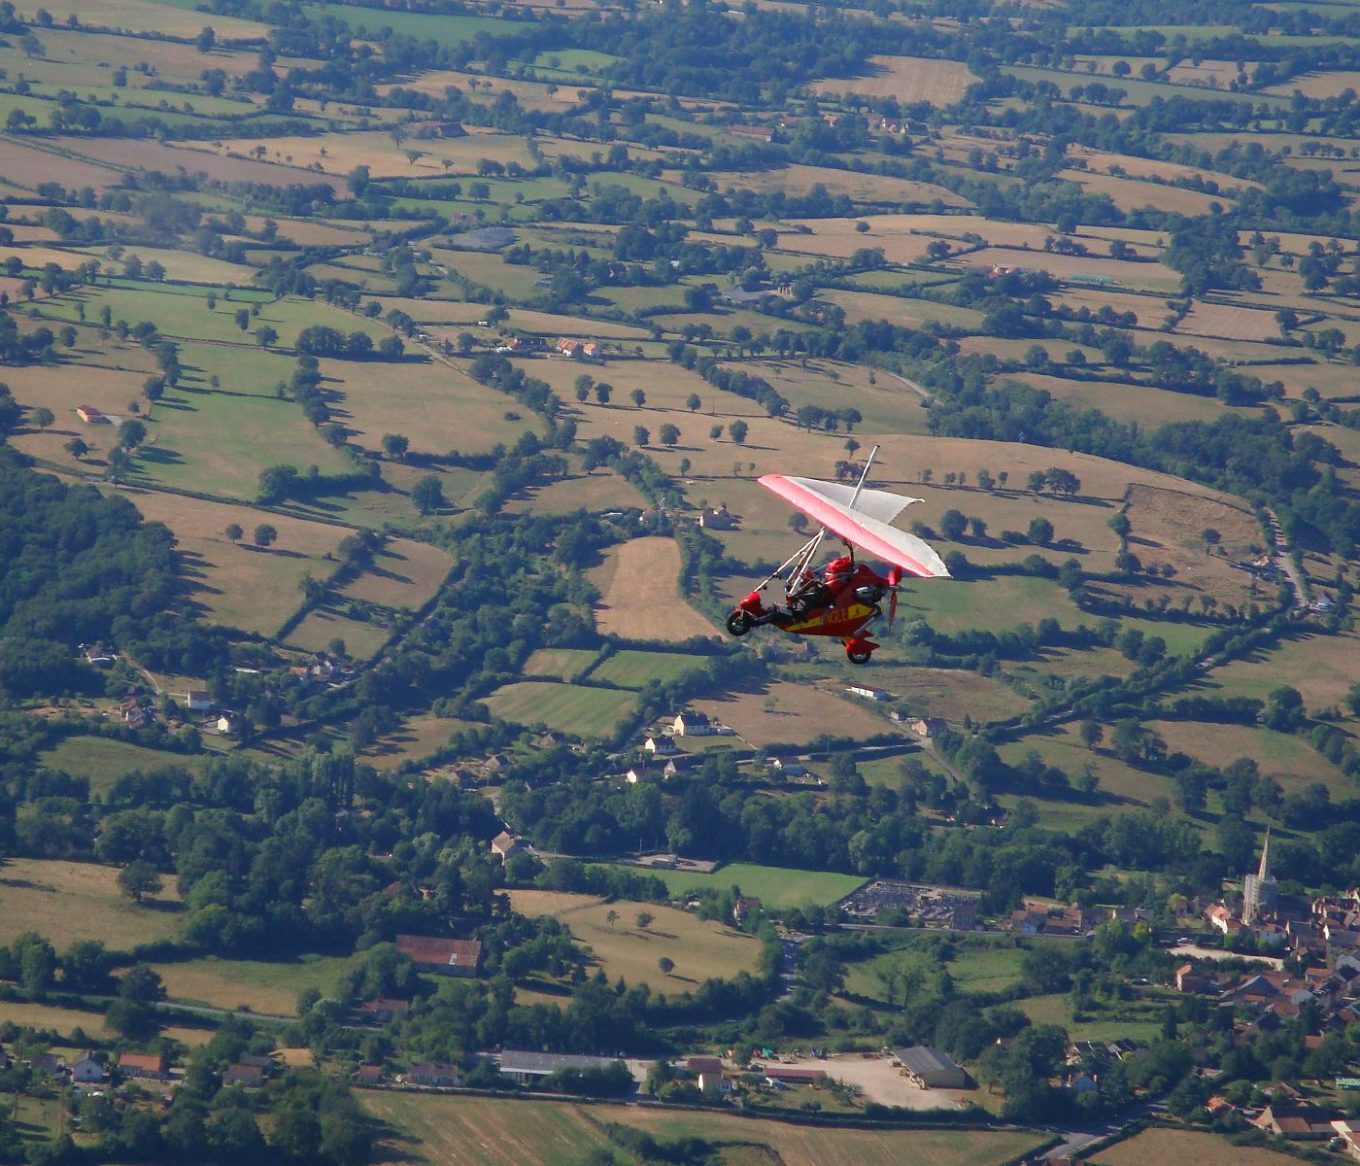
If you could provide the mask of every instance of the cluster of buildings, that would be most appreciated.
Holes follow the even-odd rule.
[[[876,918],[882,911],[895,908],[904,911],[923,927],[957,930],[974,930],[978,928],[978,894],[953,888],[918,884],[882,879],[875,879],[842,899],[838,906],[848,915],[859,918]]]
[[[552,349],[559,354],[573,359],[586,361],[599,362],[603,360],[603,351],[601,345],[594,341],[584,341],[579,339],[563,337],[556,340]]]
[[[54,1053],[36,1054],[17,1060],[0,1047],[0,1071],[6,1071],[17,1066],[28,1069],[35,1077],[43,1078],[61,1086],[70,1085],[84,1087],[104,1085],[115,1085],[135,1080],[165,1082],[171,1079],[170,1061],[166,1054],[121,1053],[116,1061],[105,1053],[91,1050],[70,1061]]]

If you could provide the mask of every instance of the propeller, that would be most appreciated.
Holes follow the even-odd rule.
[[[890,588],[889,632],[891,632],[895,619],[898,602],[898,587],[903,574],[903,569],[893,564],[890,569],[888,575],[888,581]]]

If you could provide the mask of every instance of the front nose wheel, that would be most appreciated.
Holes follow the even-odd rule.
[[[847,649],[847,658],[852,664],[861,665],[868,663],[872,655],[872,649],[867,647],[855,646],[849,646]]]
[[[728,615],[725,626],[728,632],[735,637],[742,637],[750,630],[753,625],[752,617],[745,611],[741,609],[736,609]]]

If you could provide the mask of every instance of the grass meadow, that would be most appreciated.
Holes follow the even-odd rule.
[[[96,939],[112,950],[125,951],[144,944],[177,937],[182,921],[172,880],[158,896],[138,906],[122,895],[117,886],[118,867],[58,860],[12,858],[0,865],[0,942],[8,942],[41,922],[43,933],[60,953],[79,939]]]
[[[606,973],[611,982],[621,977],[630,984],[647,983],[653,990],[673,993],[692,988],[710,977],[730,979],[742,971],[754,971],[760,949],[759,940],[717,922],[702,920],[689,912],[654,904],[604,900],[593,896],[534,890],[513,890],[509,892],[513,910],[526,916],[549,915],[568,925],[575,941],[592,951],[594,964]],[[669,957],[676,965],[668,975],[659,969],[658,960]],[[646,929],[639,925],[636,917],[643,911],[655,917]],[[611,924],[609,918],[611,911],[618,916]]]
[[[41,755],[44,766],[90,780],[91,794],[106,794],[120,776],[136,768],[145,771],[171,766],[181,767],[196,773],[202,769],[205,759],[201,756],[192,756],[152,749],[122,741],[90,736],[70,736]]]
[[[315,988],[327,996],[348,962],[340,957],[309,956],[298,960],[278,961],[224,960],[213,956],[189,961],[153,965],[165,984],[168,995],[174,1000],[230,1010],[251,1011],[267,1015],[290,1016],[295,1014],[297,997],[304,989]]]
[[[393,1131],[383,1142],[387,1162],[415,1151],[428,1166],[571,1166],[606,1148],[622,1166],[639,1166],[635,1159],[606,1140],[602,1127],[615,1121],[667,1139],[699,1136],[723,1146],[723,1161],[733,1166],[778,1163],[782,1166],[913,1166],[1002,1166],[1041,1141],[1038,1134],[1023,1130],[998,1131],[829,1129],[723,1114],[698,1114],[607,1105],[592,1106],[497,1099],[440,1097],[408,1093],[365,1091],[361,1099],[368,1113]]]
[[[710,873],[647,869],[642,872],[661,879],[676,898],[697,890],[710,889],[725,890],[735,886],[745,895],[761,899],[762,903],[776,909],[807,905],[829,905],[855,890],[866,881],[863,877],[825,872],[815,872],[735,862]],[[628,870],[637,873],[640,868],[629,866]]]
[[[539,681],[523,681],[501,687],[482,701],[493,715],[512,722],[531,726],[541,724],[555,730],[584,737],[602,739],[612,736],[620,720],[631,714],[636,699],[621,691]]]

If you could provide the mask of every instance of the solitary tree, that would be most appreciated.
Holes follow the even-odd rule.
[[[702,403],[701,399],[697,393],[692,393],[687,397],[686,404],[687,408],[692,412],[696,411],[701,407]]]
[[[739,445],[743,444],[749,432],[749,426],[744,420],[738,419],[728,425],[728,432],[733,442]]]
[[[139,859],[130,863],[120,871],[117,880],[121,891],[139,905],[145,897],[159,893],[163,886],[163,882],[157,870],[148,862]]]
[[[611,908],[607,913],[606,918],[607,922],[611,929],[614,928],[619,918],[619,913],[615,910]]]
[[[679,441],[681,434],[677,426],[670,423],[665,423],[660,428],[660,439],[663,444],[669,448],[673,448]]]
[[[1053,537],[1054,529],[1050,521],[1041,517],[1035,517],[1029,524],[1027,533],[1031,542],[1042,545],[1049,543]]]
[[[409,439],[404,435],[388,433],[382,437],[382,444],[384,452],[388,457],[397,458],[403,458],[409,449]]]
[[[722,438],[723,430],[723,425],[714,425],[709,430],[710,439],[716,441]]]
[[[126,420],[120,425],[118,433],[120,446],[130,450],[136,448],[145,440],[147,431],[144,423],[136,418],[131,418]]]
[[[412,489],[411,496],[413,503],[420,514],[427,516],[443,509],[446,504],[441,482],[432,475],[426,475],[416,482]]]
[[[649,928],[654,919],[654,915],[646,911],[641,911],[637,913],[636,919],[637,925],[640,929],[645,930]]]
[[[658,959],[658,967],[664,975],[669,976],[673,971],[675,967],[675,963],[671,958],[663,956]]]
[[[240,308],[235,312],[234,317],[236,323],[239,329],[243,332],[248,331],[251,320],[251,315],[248,308]]]
[[[227,525],[224,531],[225,536],[235,544],[239,542],[244,533],[243,528],[237,523],[234,522]]]
[[[640,426],[635,426],[633,433],[633,437],[635,444],[641,447],[647,446],[650,441],[650,432],[646,427]]]
[[[77,460],[81,460],[89,451],[89,446],[81,437],[74,437],[66,442],[64,447],[68,453]]]
[[[644,391],[638,387],[631,391],[630,396],[636,407],[642,408],[646,401],[646,395]]]
[[[594,391],[597,402],[602,406],[608,405],[612,394],[613,386],[605,382],[599,382],[594,387]]]
[[[253,533],[253,540],[256,545],[262,548],[267,548],[277,540],[278,532],[271,524],[261,524],[256,526]]]
[[[38,407],[32,410],[30,419],[33,426],[40,429],[48,429],[55,421],[55,416],[51,409],[44,407]]]

